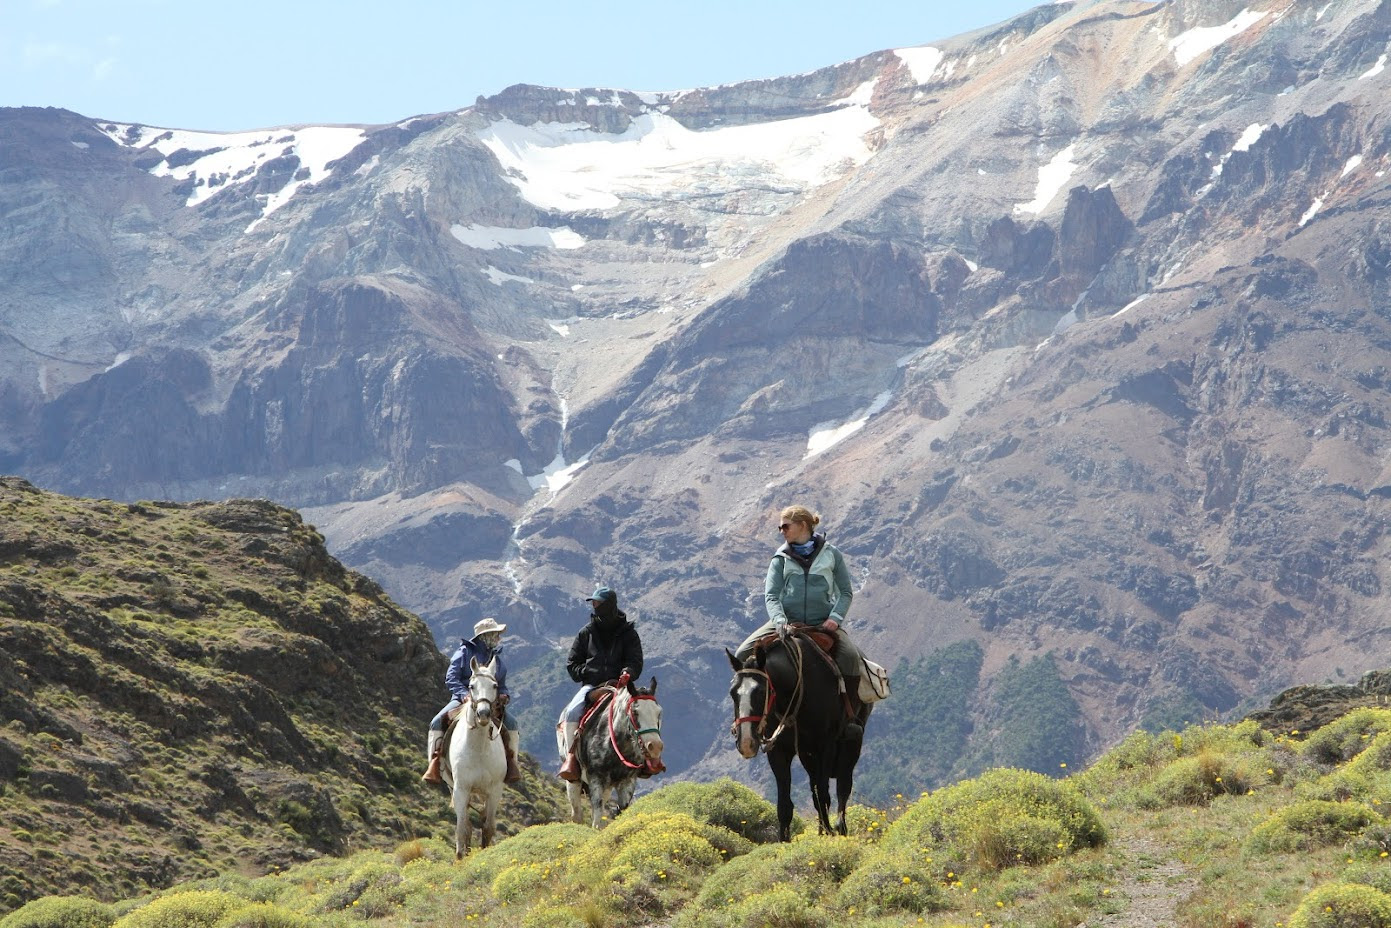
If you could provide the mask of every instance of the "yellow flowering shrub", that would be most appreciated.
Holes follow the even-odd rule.
[[[831,917],[822,909],[807,900],[802,892],[783,884],[770,883],[766,880],[750,888],[751,892],[729,905],[715,912],[702,910],[698,905],[689,906],[674,923],[680,928],[828,928],[832,923]]]
[[[1101,846],[1107,839],[1105,828],[1094,807],[1074,784],[1025,770],[999,768],[934,792],[910,806],[889,828],[883,842],[886,848],[915,854],[927,849],[939,848],[939,856],[993,869],[1050,860],[1083,848]]]
[[[1154,776],[1150,783],[1135,800],[1140,807],[1153,808],[1174,805],[1205,805],[1218,795],[1243,795],[1252,790],[1262,788],[1272,782],[1267,760],[1262,755],[1203,751],[1198,754],[1179,758],[1168,764]]]
[[[1370,886],[1353,883],[1333,883],[1320,886],[1306,895],[1289,920],[1290,928],[1391,928],[1391,896]]]
[[[503,869],[520,864],[562,862],[578,849],[596,839],[596,832],[587,825],[566,822],[532,826],[488,848],[473,852],[463,861],[463,867],[456,867],[456,885],[490,886]]]
[[[665,786],[636,800],[626,813],[680,812],[700,821],[724,828],[754,843],[769,843],[777,840],[777,820],[775,806],[748,787],[726,776],[710,783],[683,782]]]
[[[86,897],[70,896],[51,896],[31,901],[15,911],[0,918],[0,928],[109,928],[116,916],[108,905]]]
[[[738,907],[750,895],[762,893],[775,884],[800,895],[809,903],[816,903],[833,895],[841,882],[853,872],[865,852],[863,844],[838,837],[824,836],[808,836],[792,843],[761,846],[718,869],[706,879],[689,910],[716,914]]]
[[[237,909],[244,908],[251,904],[245,900],[228,892],[217,890],[195,890],[186,892],[177,892],[157,898],[147,904],[133,910],[113,923],[113,928],[213,928],[220,919]]]
[[[1321,800],[1304,800],[1285,807],[1254,828],[1246,843],[1247,849],[1259,852],[1293,852],[1340,843],[1361,831],[1368,825],[1381,820],[1380,816],[1358,803]]]
[[[1340,875],[1338,882],[1367,884],[1385,893],[1391,894],[1391,867],[1385,859],[1377,858],[1373,860],[1358,861],[1347,866]]]
[[[835,900],[836,910],[846,912],[853,908],[858,915],[871,916],[900,912],[917,913],[940,910],[947,907],[941,888],[935,876],[921,858],[904,853],[902,849],[881,849],[867,857],[842,884]]]
[[[846,809],[847,835],[863,838],[872,842],[881,839],[890,821],[888,812],[879,809],[852,803]]]
[[[1391,709],[1365,707],[1353,710],[1310,734],[1301,747],[1302,753],[1321,763],[1328,764],[1340,764],[1352,759],[1369,746],[1372,737],[1391,730]]]
[[[322,923],[310,916],[304,915],[274,904],[261,902],[230,912],[215,923],[215,928],[314,928]]]
[[[511,905],[531,900],[543,895],[553,884],[556,874],[551,864],[527,862],[504,868],[493,881],[491,891],[498,901]]]

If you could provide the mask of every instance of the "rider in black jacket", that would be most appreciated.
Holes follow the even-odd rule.
[[[561,721],[565,758],[559,773],[560,778],[573,782],[579,779],[579,770],[574,751],[576,736],[586,702],[585,697],[595,687],[616,680],[626,685],[627,681],[640,675],[643,664],[643,654],[639,635],[634,625],[618,607],[616,591],[601,585],[586,601],[592,606],[590,620],[576,635],[567,660],[568,673],[581,687],[562,712]]]

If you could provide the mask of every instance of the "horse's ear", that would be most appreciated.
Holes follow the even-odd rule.
[[[470,663],[471,671],[476,672],[481,666],[478,662],[476,657],[470,657]]]
[[[732,652],[726,647],[725,652],[729,660],[731,667],[737,671],[743,668],[742,662],[738,660]]]
[[[650,695],[655,697],[657,690],[657,679],[655,675],[651,677],[650,686],[648,692]]]

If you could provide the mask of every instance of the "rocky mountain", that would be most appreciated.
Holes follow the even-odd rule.
[[[46,492],[15,478],[0,478],[0,856],[0,913],[45,894],[76,893],[112,900],[199,877],[238,872],[259,875],[290,863],[416,837],[452,836],[453,818],[445,794],[422,786],[424,727],[441,703],[444,662],[422,620],[396,606],[372,580],[343,568],[324,548],[323,539],[294,512],[263,501],[180,504],[77,499]],[[563,793],[529,761],[529,776],[506,796],[502,831],[558,818]]]
[[[57,490],[116,499],[263,496],[302,510],[336,553],[427,619],[441,644],[490,614],[511,624],[510,653],[530,693],[525,743],[542,752],[570,685],[557,666],[595,582],[614,585],[639,625],[663,693],[672,772],[756,774],[728,750],[723,649],[761,619],[761,581],[781,505],[807,502],[852,561],[858,585],[851,631],[886,666],[924,667],[954,644],[980,648],[951,706],[967,750],[980,758],[1036,685],[1065,698],[1070,754],[1089,756],[1135,727],[1238,712],[1297,682],[1352,679],[1385,661],[1388,371],[1391,3],[1380,0],[1083,0],[1048,4],[993,28],[783,78],[673,93],[515,86],[462,109],[381,126],[292,127],[229,135],[121,124],[58,110],[0,110],[0,468]],[[872,736],[866,767],[904,760]]]

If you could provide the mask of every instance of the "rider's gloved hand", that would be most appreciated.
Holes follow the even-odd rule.
[[[623,671],[620,675],[617,681],[618,688],[625,688],[631,680],[630,674],[626,671]]]
[[[775,629],[779,639],[785,641],[788,637],[790,633],[787,622],[782,622],[775,625]]]

